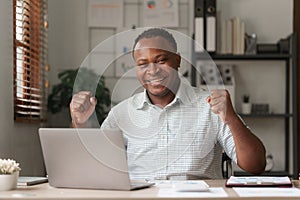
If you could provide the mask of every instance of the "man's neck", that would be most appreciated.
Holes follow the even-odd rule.
[[[148,93],[149,100],[150,98],[151,103],[161,108],[163,108],[167,106],[170,102],[172,102],[175,97],[175,94],[174,94],[170,91],[167,95],[163,96],[157,96],[149,95]]]

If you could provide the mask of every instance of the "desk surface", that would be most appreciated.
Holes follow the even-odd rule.
[[[0,199],[40,199],[38,200],[48,199],[107,199],[111,200],[118,199],[126,200],[155,199],[162,199],[166,200],[173,199],[200,199],[202,198],[192,196],[188,197],[182,197],[178,196],[170,197],[160,197],[158,194],[160,189],[155,186],[146,189],[131,191],[124,191],[102,190],[95,190],[73,189],[56,188],[52,187],[47,183],[33,186],[19,186],[16,190],[0,192]],[[218,199],[218,200],[223,199],[241,199],[233,189],[224,187],[225,180],[204,180],[212,187],[222,187],[228,195],[228,197],[218,197],[206,198],[211,200]],[[296,199],[300,200],[300,197],[259,197],[260,200],[271,199],[290,199],[288,200]],[[294,186],[299,188],[299,181],[293,181]],[[244,199],[251,200],[258,199],[257,197],[248,197]]]

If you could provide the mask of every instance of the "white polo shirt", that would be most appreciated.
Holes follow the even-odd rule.
[[[222,149],[236,162],[236,155],[234,141],[228,125],[224,124],[218,116],[211,111],[206,99],[209,95],[209,93],[198,88],[191,87],[188,83],[181,82],[178,91],[173,101],[163,109],[151,103],[148,98],[146,91],[135,95],[113,107],[101,127],[103,129],[119,129],[123,132],[127,148],[127,154],[130,177],[134,179],[197,179],[201,178],[212,179],[218,179],[222,178],[221,164],[222,160]]]

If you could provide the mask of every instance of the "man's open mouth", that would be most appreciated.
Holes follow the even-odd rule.
[[[165,78],[155,78],[157,79],[153,79],[145,81],[146,83],[152,85],[153,86],[164,85],[162,83],[164,82]]]

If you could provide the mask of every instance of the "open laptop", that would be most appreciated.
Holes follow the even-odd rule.
[[[44,159],[50,185],[54,187],[73,188],[96,189],[123,190],[130,190],[148,187],[154,184],[146,181],[131,181],[129,177],[125,146],[123,136],[120,131],[93,129],[52,128],[40,128],[39,133]]]

